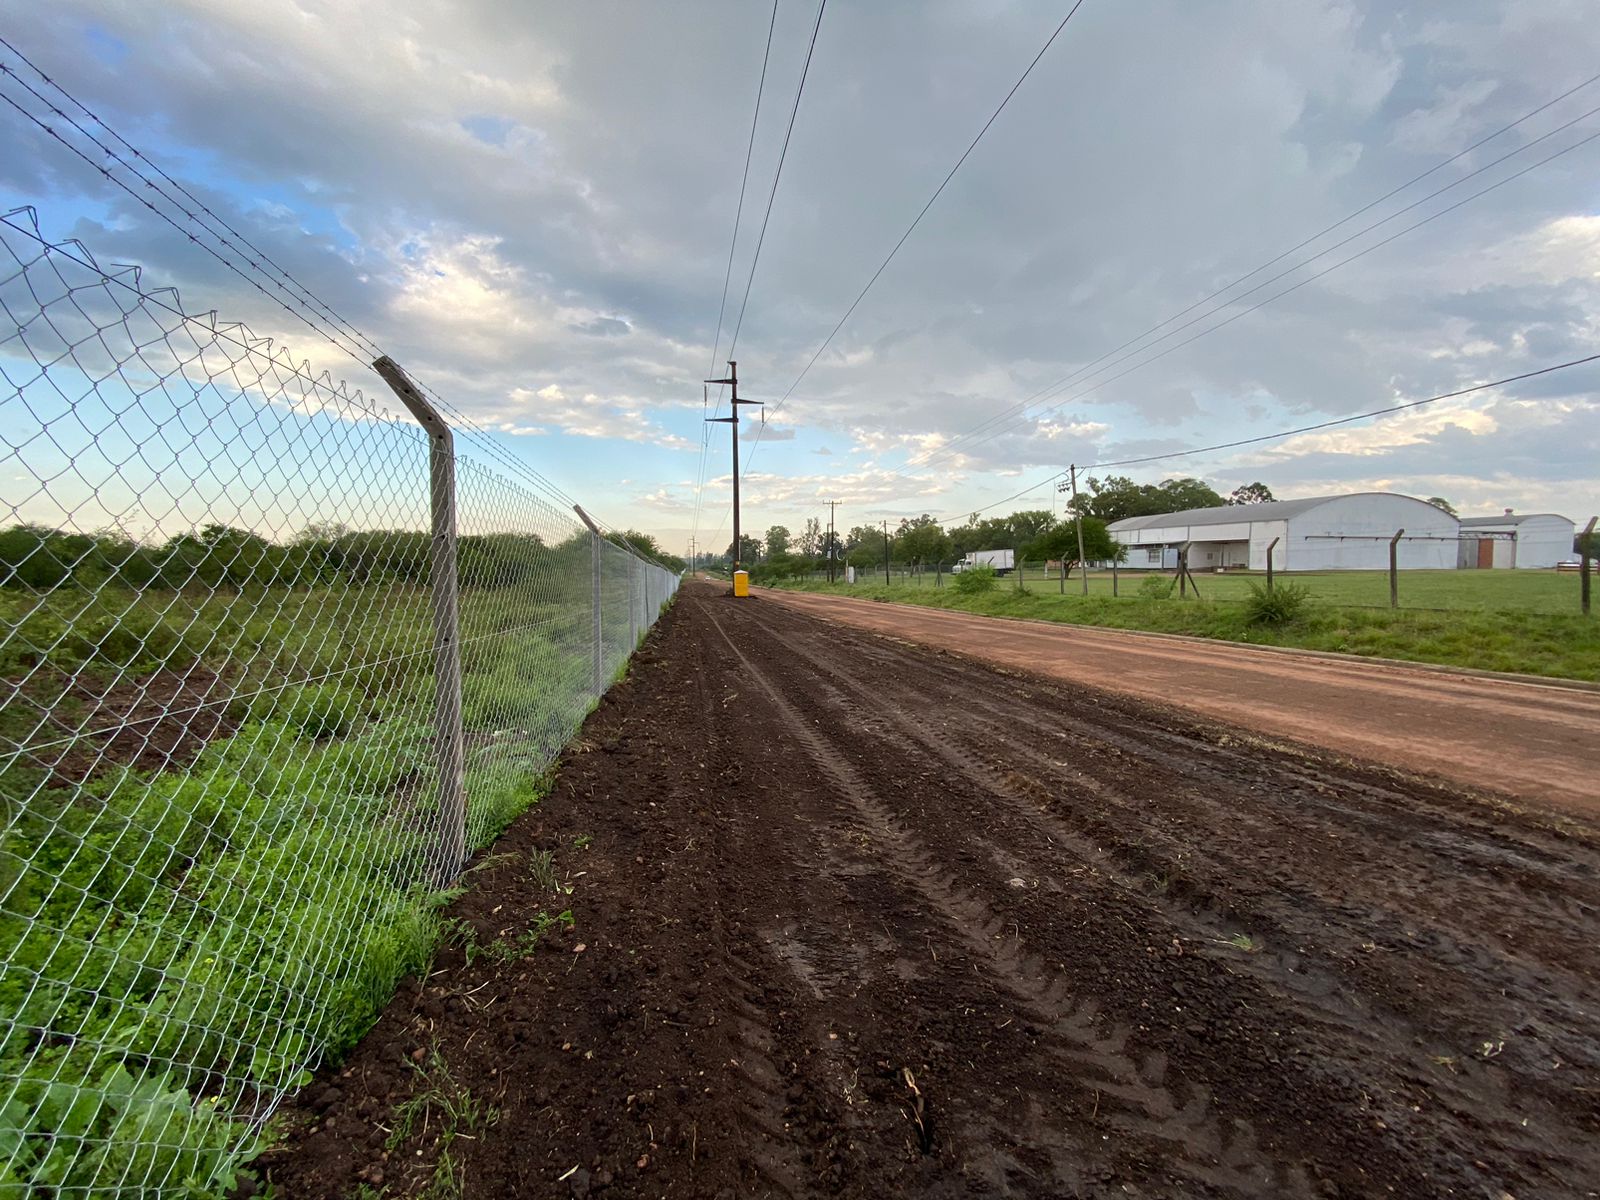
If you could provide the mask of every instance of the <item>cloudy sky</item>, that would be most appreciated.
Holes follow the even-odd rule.
[[[1600,347],[1600,139],[1600,40],[1590,0],[1087,0],[833,342],[744,451],[746,529],[799,524],[836,498],[845,525],[929,511],[952,519],[1043,483],[1002,509],[1058,504],[1050,477],[1064,467],[1178,450],[1338,418],[1595,353]],[[728,427],[705,425],[701,381],[709,372],[770,3],[478,3],[287,0],[4,0],[4,37],[515,454],[615,524],[646,528],[674,549],[728,544]],[[823,17],[736,350],[744,394],[771,402],[781,397],[1071,5],[1065,0],[830,0]],[[1582,520],[1600,509],[1600,363],[1374,422],[1129,470],[1140,480],[1198,473],[1222,491],[1261,478],[1282,498],[1369,487],[1448,497],[1465,513],[1551,509]],[[248,322],[365,389],[384,390],[371,372],[337,354],[7,105],[0,106],[0,202],[36,205],[47,237],[79,237],[101,260],[142,263],[153,281],[178,285],[188,307]],[[817,11],[813,0],[780,0],[719,356],[725,358]],[[1202,298],[1575,87],[1573,93],[1204,305]],[[0,90],[26,106],[12,54]]]

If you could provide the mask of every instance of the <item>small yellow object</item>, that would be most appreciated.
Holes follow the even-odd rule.
[[[741,570],[733,572],[733,590],[735,597],[747,597],[749,593],[749,577],[748,572]]]

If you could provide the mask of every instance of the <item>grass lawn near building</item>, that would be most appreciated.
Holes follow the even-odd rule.
[[[1042,579],[1030,571],[1020,592],[1014,576],[999,578],[993,590],[971,596],[958,593],[947,576],[938,588],[933,577],[898,580],[886,588],[880,574],[853,585],[799,579],[782,585],[810,591],[954,609],[986,615],[1038,619],[1095,626],[1182,634],[1253,644],[1285,646],[1471,668],[1600,682],[1600,615],[1584,618],[1578,608],[1576,576],[1544,572],[1440,572],[1401,573],[1401,600],[1431,588],[1435,603],[1397,610],[1341,599],[1381,585],[1378,603],[1387,604],[1387,581],[1384,573],[1339,573],[1367,577],[1347,584],[1335,574],[1291,577],[1313,589],[1313,600],[1298,619],[1279,625],[1250,624],[1244,603],[1249,575],[1201,576],[1202,599],[1139,597],[1140,585],[1154,573],[1121,572],[1121,596],[1110,596],[1111,577],[1091,575],[1091,595],[1082,597],[1078,578],[1068,579],[1064,596],[1054,578]],[[1570,584],[1570,607],[1563,607]]]
[[[1581,613],[1579,574],[1542,570],[1416,570],[1399,572],[1399,603],[1401,608],[1523,612],[1569,615]],[[1331,571],[1308,573],[1275,573],[1275,580],[1303,584],[1321,602],[1332,605],[1388,608],[1389,600],[1387,571]],[[1192,573],[1204,601],[1241,604],[1248,596],[1250,583],[1265,583],[1263,572],[1232,571],[1225,573]],[[1059,593],[1060,583],[1057,573],[1032,562],[1024,567],[1023,585],[1031,591]],[[892,569],[891,578],[896,585],[931,590],[941,585],[941,575],[929,567],[917,573]],[[1118,593],[1125,598],[1136,594],[1145,578],[1172,578],[1171,573],[1125,569],[1118,572]],[[1090,571],[1089,596],[1111,598],[1114,584],[1110,571]],[[883,586],[882,571],[859,573],[863,585]],[[1081,579],[1075,571],[1064,584],[1067,592],[1081,594]],[[1015,589],[1018,577],[1013,573],[1001,578],[998,587]],[[951,579],[947,570],[942,575],[942,586],[949,586]],[[1591,584],[1600,593],[1600,580]]]

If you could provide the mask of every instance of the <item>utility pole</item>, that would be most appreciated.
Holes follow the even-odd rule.
[[[1076,487],[1076,468],[1074,464],[1069,467],[1073,507],[1076,518],[1077,539],[1079,555],[1079,563],[1082,580],[1082,595],[1088,596],[1087,567],[1084,548],[1082,514],[1078,506],[1078,495]]]
[[[835,546],[834,523],[834,511],[837,501],[829,500],[830,514],[828,544],[828,581],[831,585],[834,581],[834,564]]]
[[[763,402],[741,399],[738,395],[737,361],[728,360],[729,374],[727,378],[706,380],[707,384],[727,385],[731,387],[730,406],[730,418],[706,418],[709,423],[729,423],[731,428],[733,554],[732,552],[732,571],[741,569],[741,551],[740,475],[738,446],[739,404],[759,404]]]
[[[889,536],[887,530],[887,522],[885,518],[883,522],[883,530],[885,542],[884,567],[885,581],[886,587],[890,586],[890,545]]]

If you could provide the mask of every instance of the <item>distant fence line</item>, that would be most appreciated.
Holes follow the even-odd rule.
[[[0,558],[0,1196],[133,1196],[225,1189],[270,1115],[317,1063],[353,1044],[403,976],[427,963],[438,932],[439,889],[537,795],[546,771],[677,589],[676,574],[611,542],[584,518],[457,453],[447,424],[399,417],[247,329],[185,310],[175,291],[148,291],[133,268],[102,268],[80,244],[47,242],[28,213],[0,222],[0,372],[5,390]],[[390,362],[379,371],[408,404],[406,375]]]
[[[1165,598],[1237,605],[1248,601],[1248,584],[1293,583],[1308,587],[1318,600],[1342,608],[1395,608],[1416,612],[1444,612],[1491,608],[1513,611],[1589,613],[1588,593],[1595,562],[1589,558],[1586,571],[1545,568],[1477,570],[1464,569],[1322,570],[1302,572],[1198,569],[1186,572],[1181,583],[1173,567],[1088,564],[1088,596],[1124,600]],[[862,586],[948,587],[959,571],[961,560],[920,563],[890,561],[850,569],[856,583]],[[1057,561],[1027,560],[1020,567],[1001,570],[998,586],[1082,595],[1085,567],[1069,563],[1064,575]],[[1494,603],[1476,602],[1471,596],[1476,581],[1495,578],[1514,581],[1534,576],[1561,577],[1559,603],[1543,595],[1517,596],[1510,589]],[[770,571],[757,563],[751,576],[756,583],[779,583],[791,579],[817,583],[829,581],[829,572],[813,563],[796,570]],[[846,563],[838,563],[832,574],[834,583],[847,583]],[[1459,590],[1430,585],[1437,580],[1462,582]],[[1419,591],[1427,602],[1417,602]]]

